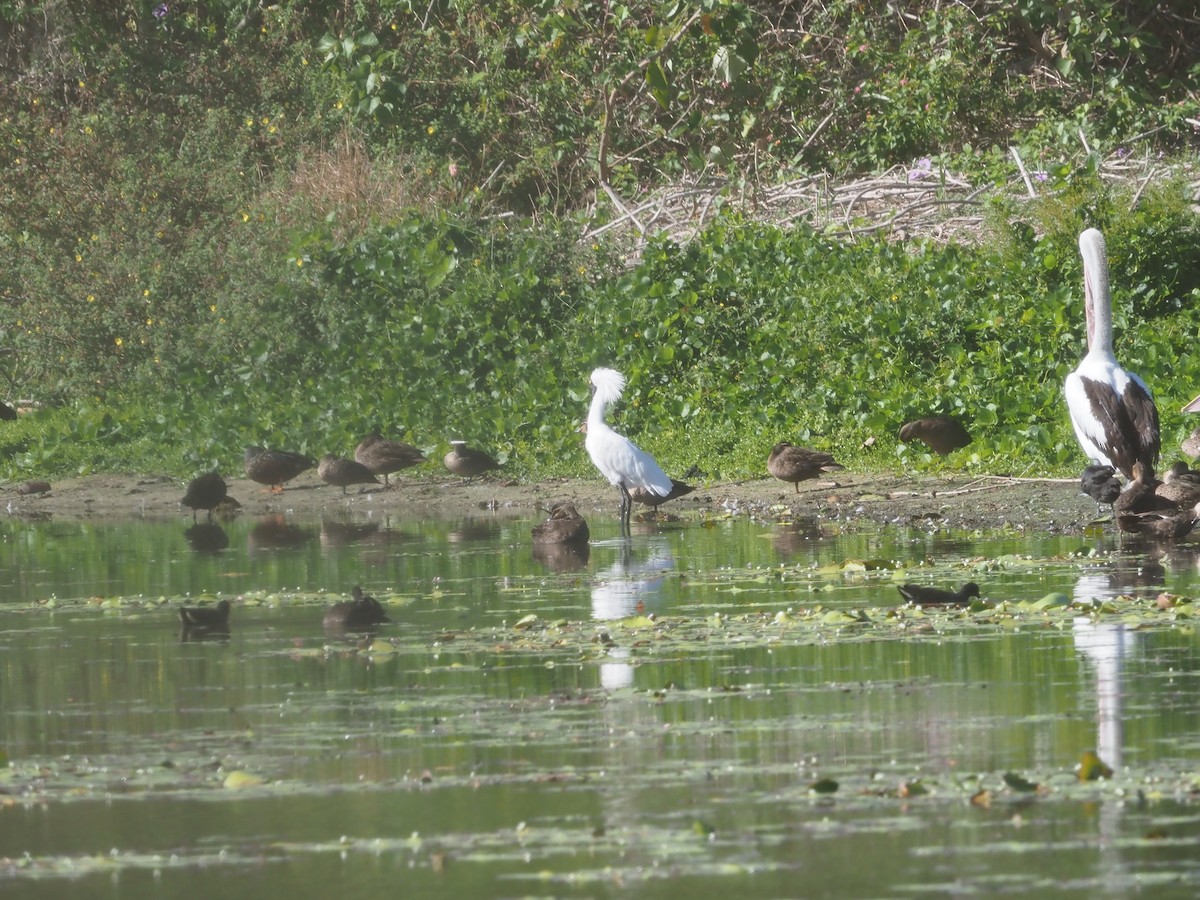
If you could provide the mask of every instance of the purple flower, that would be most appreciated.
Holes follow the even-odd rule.
[[[1045,171],[1040,170],[1032,172],[1034,180],[1041,182],[1046,182],[1049,178],[1049,174]]]
[[[169,7],[167,3],[162,3],[153,10],[153,14],[155,18],[161,20],[169,13]]]
[[[908,174],[909,180],[919,180],[932,174],[932,165],[930,157],[924,157],[917,161],[915,168],[910,170]]]

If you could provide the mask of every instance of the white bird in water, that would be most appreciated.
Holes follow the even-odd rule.
[[[1159,416],[1153,399],[1143,380],[1119,366],[1112,349],[1112,315],[1105,242],[1099,230],[1089,229],[1080,234],[1079,245],[1083,261],[1088,352],[1076,370],[1067,377],[1065,384],[1066,399],[1077,440],[1087,456],[1094,462],[1110,465],[1132,480],[1134,463],[1140,462],[1152,471],[1160,452]]]
[[[625,378],[612,368],[597,368],[591,373],[590,382],[594,393],[587,418],[585,446],[594,465],[607,480],[619,489],[621,497],[620,513],[622,533],[629,534],[632,502],[631,489],[640,488],[664,498],[672,492],[673,483],[652,456],[642,450],[627,438],[613,430],[604,420],[606,409],[620,398],[625,384]]]

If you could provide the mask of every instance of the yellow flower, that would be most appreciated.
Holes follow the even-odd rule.
[[[152,326],[154,321],[153,318],[147,318],[146,323],[147,326]]]
[[[90,294],[86,298],[88,303],[94,303],[95,299],[94,295]]]
[[[436,125],[429,125],[427,128],[427,134],[432,135],[436,132]]]
[[[149,296],[150,294],[150,290],[146,288],[143,292],[143,296]]]
[[[120,337],[116,337],[115,342],[116,346],[120,347],[123,343],[123,339]]]
[[[247,213],[243,213],[242,218],[243,222],[248,222],[250,217]]]
[[[261,124],[266,125],[268,125],[270,121],[269,117],[264,116],[261,120]]]
[[[245,121],[245,125],[248,127],[253,127],[254,122],[252,118],[247,118]]]
[[[210,304],[210,312],[211,312],[215,313],[217,309],[216,305],[214,304]]]
[[[75,254],[75,258],[76,262],[80,262],[82,261],[82,257],[79,253]]]
[[[302,267],[303,263],[303,259],[297,259],[296,262],[297,267]]]

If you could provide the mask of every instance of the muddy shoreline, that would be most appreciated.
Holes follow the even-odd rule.
[[[1076,479],[1016,479],[996,476],[871,474],[839,474],[839,479],[803,482],[797,494],[791,486],[771,478],[699,485],[694,493],[662,508],[682,518],[742,514],[774,519],[788,516],[868,524],[926,525],[969,530],[1002,528],[1076,534],[1096,518],[1096,504],[1080,492]],[[242,478],[229,481],[229,494],[241,504],[240,516],[283,514],[305,518],[389,515],[417,518],[455,519],[500,510],[532,514],[557,499],[571,499],[586,517],[617,516],[617,491],[599,479],[548,479],[532,482],[482,478],[468,484],[449,476],[399,476],[390,488],[349,489],[345,495],[308,472],[289,483],[283,494],[267,494],[260,485]],[[37,518],[179,520],[192,518],[192,512],[179,504],[186,484],[167,476],[106,474],[56,480],[47,494],[21,495],[16,482],[0,486],[0,499],[8,516]]]

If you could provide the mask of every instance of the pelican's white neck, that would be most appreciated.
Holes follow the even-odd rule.
[[[1083,262],[1085,298],[1089,354],[1094,353],[1112,357],[1112,310],[1105,240],[1101,232],[1094,228],[1085,230],[1079,237],[1079,247]]]

